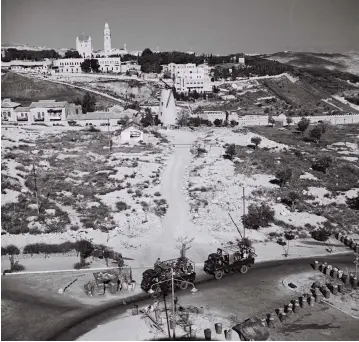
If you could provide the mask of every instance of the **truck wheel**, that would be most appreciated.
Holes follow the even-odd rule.
[[[247,273],[248,269],[249,268],[245,265],[243,265],[241,266],[239,271],[241,271],[239,272],[243,274]]]
[[[223,272],[221,271],[216,271],[214,275],[214,276],[216,280],[220,280],[223,276]]]
[[[179,284],[180,290],[186,290],[188,286],[188,283],[184,282],[180,282],[180,286]]]

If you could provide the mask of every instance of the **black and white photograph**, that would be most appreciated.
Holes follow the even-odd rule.
[[[357,341],[359,335],[359,0],[1,0],[1,341],[205,341]]]

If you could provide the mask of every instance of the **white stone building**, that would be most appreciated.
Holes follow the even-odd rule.
[[[70,113],[70,105],[67,101],[63,101],[57,102],[54,100],[41,100],[37,102],[32,102],[30,106],[29,106],[32,119],[35,122],[40,122],[61,121],[65,121],[67,117]]]
[[[123,127],[122,128],[120,135],[121,142],[128,143],[137,143],[141,141],[144,141],[145,137],[145,134],[142,126],[134,122],[129,122],[128,124]]]
[[[93,53],[93,50],[92,41],[91,37],[83,34],[76,38],[76,49],[79,53],[79,54],[85,58],[91,58]]]
[[[20,107],[22,106],[15,108],[16,116],[16,121],[19,123],[29,124],[34,122],[33,117],[32,118],[30,107]]]
[[[16,122],[17,120],[17,116],[15,110],[18,107],[22,105],[20,103],[12,102],[11,99],[7,98],[3,100],[1,106],[1,120],[7,122]]]
[[[46,74],[49,72],[52,62],[51,60],[38,61],[18,60],[13,60],[9,62],[2,62],[1,64],[1,68],[21,73],[39,73]]]
[[[52,69],[52,74],[61,73],[82,73],[81,64],[86,59],[82,58],[70,58],[66,59],[59,59],[54,61]],[[100,72],[110,72],[117,73],[126,72],[123,70],[127,70],[127,68],[122,68],[121,59],[120,57],[106,57],[104,58],[95,58],[98,60],[100,68],[99,69]]]
[[[210,76],[210,67],[206,64],[197,65],[192,63],[184,64],[179,64],[172,63],[163,66],[163,73],[168,72],[173,80],[177,92],[182,93],[180,92],[186,93],[191,92],[195,90],[199,93],[212,91],[212,86]]]

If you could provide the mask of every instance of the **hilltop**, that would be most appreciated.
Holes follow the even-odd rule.
[[[359,51],[354,51],[342,53],[326,53],[304,52],[293,52],[289,51],[287,52],[279,52],[272,54],[262,55],[264,58],[286,64],[296,67],[314,69],[321,68],[329,70],[337,70],[354,74],[359,75]]]

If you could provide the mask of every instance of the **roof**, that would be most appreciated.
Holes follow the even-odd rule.
[[[119,113],[109,112],[89,112],[86,114],[75,115],[70,115],[66,118],[69,120],[98,120],[117,119],[121,119],[125,116],[124,112]]]
[[[2,65],[5,66],[42,66],[49,65],[53,62],[51,60],[37,61],[19,60],[13,60],[9,62],[3,62]]]
[[[12,102],[11,99],[4,99],[2,102],[1,107],[4,108],[13,108],[17,107],[21,105],[20,103]]]
[[[67,101],[63,101],[57,102],[54,100],[39,100],[41,101],[31,103],[30,108],[57,108],[61,107],[62,108],[67,106],[68,104],[68,102]]]
[[[79,41],[83,42],[87,42],[90,38],[91,40],[91,37],[87,35],[82,34],[78,37],[77,37]]]
[[[30,107],[20,107],[22,106],[18,107],[15,109],[15,112],[30,112]]]

